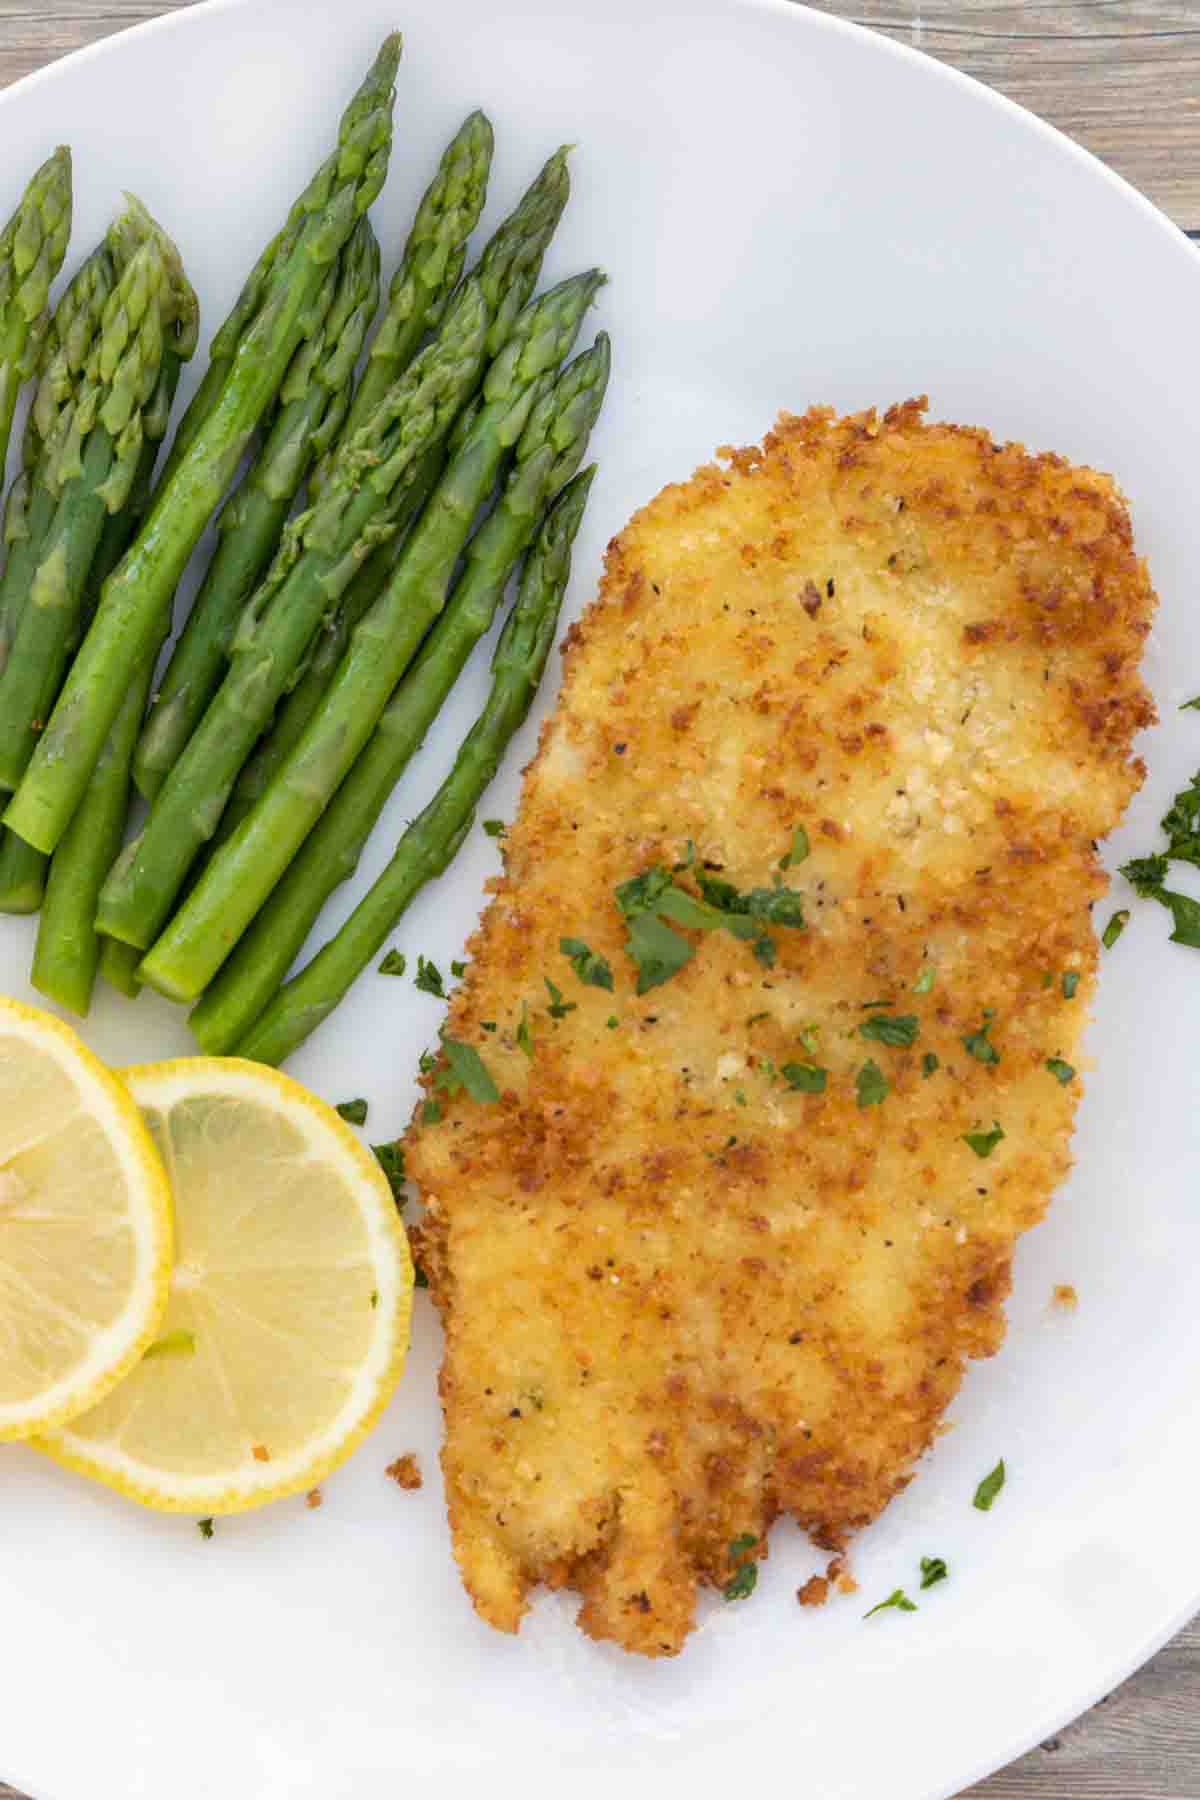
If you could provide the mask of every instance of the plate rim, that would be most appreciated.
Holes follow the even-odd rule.
[[[706,0],[732,14],[761,13],[870,46],[874,53],[910,67],[919,66],[933,79],[963,91],[1043,142],[1050,154],[1063,155],[1104,182],[1143,223],[1152,224],[1177,256],[1182,277],[1200,284],[1200,249],[1168,214],[1124,176],[1060,128],[976,76],[877,27],[824,11],[804,0]],[[1088,1684],[1083,1700],[1047,1706],[998,1762],[993,1753],[966,1765],[950,1786],[928,1791],[926,1800],[965,1800],[964,1790],[1015,1763],[1046,1738],[1082,1717],[1143,1667],[1200,1613],[1200,1587],[1163,1623],[1144,1635],[1133,1651],[1110,1655]],[[54,82],[65,68],[91,65],[119,53],[127,40],[205,27],[213,16],[249,12],[255,0],[196,0],[148,18],[137,20],[55,57],[0,90],[0,123],[11,102]],[[599,0],[576,0],[570,11],[593,11]],[[24,1781],[24,1773],[0,1771],[0,1780]],[[678,14],[693,10],[692,0],[675,0]]]

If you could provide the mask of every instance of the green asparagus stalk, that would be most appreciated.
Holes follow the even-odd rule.
[[[146,439],[142,411],[158,401],[163,352],[194,343],[197,308],[173,245],[134,200],[109,239],[119,277],[106,303],[72,408],[60,415],[43,446],[35,479],[58,498],[53,520],[44,536],[12,648],[0,679],[0,787],[14,788],[20,780],[58,690],[81,621],[87,581],[107,516],[121,513],[131,497]]]
[[[219,544],[163,678],[140,739],[134,764],[137,787],[148,800],[154,799],[223,676],[236,621],[273,555],[294,499],[313,460],[334,440],[346,419],[354,367],[379,298],[379,249],[368,219],[360,218],[337,263],[322,286],[305,324],[305,340],[295,354],[280,392],[280,407],[267,440],[236,493],[221,513]]]
[[[154,465],[166,430],[183,362],[176,349],[163,354],[156,394],[142,414],[145,440],[127,505],[121,512],[107,516],[89,576],[90,601],[93,606],[104,581],[120,560],[147,510],[152,486]],[[35,912],[41,904],[50,859],[6,828],[0,828],[0,911],[23,913]]]
[[[322,1023],[377,954],[420,888],[446,870],[470,829],[477,804],[493,778],[509,742],[526,717],[548,658],[570,569],[571,546],[579,526],[594,470],[579,474],[562,493],[545,520],[523,571],[517,602],[503,632],[493,662],[493,686],[484,709],[464,741],[449,776],[428,805],[404,833],[389,864],[335,936],[279,992],[236,1048],[239,1055],[271,1065],[281,1064]]]
[[[455,683],[474,647],[490,628],[511,571],[527,547],[547,502],[579,466],[604,395],[609,369],[609,340],[601,333],[594,346],[567,368],[530,418],[501,498],[470,544],[464,569],[442,614],[381,716],[377,729],[283,877],[196,1006],[189,1023],[204,1051],[219,1055],[232,1049],[278,990],[332,891],[351,876],[386,802]]]
[[[471,113],[445,150],[437,172],[418,207],[400,264],[390,284],[387,308],[373,342],[367,365],[354,397],[346,429],[349,435],[362,427],[382,398],[414,357],[428,331],[436,329],[463,272],[467,242],[478,221],[485,200],[494,146],[492,127],[481,110]]]
[[[423,508],[442,470],[442,457],[429,458],[407,501],[396,537],[369,556],[346,589],[332,618],[322,625],[296,683],[281,702],[271,726],[239,774],[214,839],[214,846],[223,843],[252,808],[298,743],[320,705],[347,648],[353,630],[387,586],[407,540],[407,532]]]
[[[100,940],[93,924],[100,887],[119,850],[125,827],[129,796],[131,761],[153,674],[153,659],[148,659],[127,686],[125,696],[89,786],[85,804],[79,807],[50,861],[32,968],[32,983],[43,995],[82,1016],[87,1016],[100,955]]]
[[[488,315],[477,283],[466,283],[433,343],[411,365],[360,433],[340,448],[333,476],[313,507],[289,524],[270,572],[246,607],[232,642],[230,668],[154,803],[141,834],[125,849],[103,890],[96,922],[105,934],[147,947],[165,922],[196,854],[214,833],[236,777],[322,622],[370,551],[394,534],[397,518],[425,456],[448,433],[454,417],[479,380]]]
[[[99,937],[98,975],[101,979],[129,999],[135,999],[141,991],[142,984],[137,972],[141,952],[136,948],[107,937]]]
[[[15,407],[20,390],[36,371],[49,320],[48,301],[50,288],[63,262],[70,235],[72,218],[72,173],[70,149],[60,146],[33,176],[15,212],[0,231],[0,475],[5,467]]]
[[[358,625],[322,705],[293,752],[252,811],[216,854],[141,965],[142,978],[174,999],[195,1000],[219,968],[270,893],[370,737],[392,691],[445,602],[452,575],[478,509],[489,495],[508,452],[518,443],[534,406],[553,383],[553,372],[576,338],[583,315],[604,277],[593,270],[550,291],[521,314],[507,345],[490,367],[483,386],[484,404],[461,450],[448,467],[412,533],[389,587]]]
[[[7,810],[5,822],[40,850],[53,851],[82,796],[124,694],[123,672],[139,666],[159,637],[177,582],[198,538],[224,492],[254,430],[274,396],[302,336],[306,314],[328,268],[383,184],[390,147],[393,81],[399,55],[399,39],[389,38],[343,119],[338,149],[314,179],[299,205],[304,217],[288,254],[274,269],[260,310],[239,340],[221,393],[167,480],[160,486],[141,534],[107,584],[97,613],[19,789]]]
[[[58,435],[60,418],[73,410],[78,391],[84,381],[84,370],[117,274],[107,244],[102,244],[87,259],[70,282],[52,318],[44,345],[40,377],[27,423],[24,442],[23,468],[6,501],[4,535],[8,554],[0,584],[0,673],[6,666],[47,531],[55,515],[57,495],[37,474],[45,441]]]

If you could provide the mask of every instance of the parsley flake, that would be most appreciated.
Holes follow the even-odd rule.
[[[944,1559],[938,1558],[922,1557],[920,1561],[921,1575],[920,1589],[925,1590],[948,1578],[948,1567]]]
[[[780,1071],[789,1090],[813,1094],[822,1094],[826,1091],[828,1073],[826,1069],[817,1065],[795,1062],[784,1063]]]
[[[1006,1473],[1004,1462],[1002,1458],[994,1468],[979,1484],[974,1495],[973,1504],[976,1509],[986,1512],[990,1510],[997,1496],[1005,1485]]]
[[[878,1042],[891,1047],[910,1047],[919,1035],[919,1021],[915,1015],[890,1015],[876,1011],[870,1018],[859,1025],[859,1034],[865,1039]]]
[[[1179,710],[1200,710],[1200,696],[1198,696],[1180,705]]]
[[[461,979],[465,974],[466,966],[466,962],[461,960],[455,960],[451,962],[451,974],[456,979]]]
[[[798,865],[805,861],[810,854],[810,842],[804,826],[797,826],[794,832],[791,848],[780,861],[778,866],[782,869]]]
[[[378,973],[389,976],[402,976],[406,969],[406,959],[404,954],[392,948],[386,954],[378,966]]]
[[[206,1539],[211,1539],[214,1534],[214,1521],[212,1517],[199,1518],[196,1522],[201,1535]]]
[[[368,1102],[363,1098],[357,1098],[336,1104],[335,1110],[342,1119],[352,1124],[361,1125],[365,1123],[368,1115]]]
[[[1061,1058],[1055,1057],[1046,1059],[1045,1066],[1049,1072],[1053,1074],[1060,1084],[1066,1085],[1074,1079],[1076,1071],[1074,1067]]]
[[[443,1034],[440,1041],[449,1067],[437,1077],[437,1084],[441,1091],[451,1097],[464,1089],[470,1098],[482,1104],[495,1104],[501,1096],[495,1082],[478,1052],[471,1045]]]
[[[926,1052],[922,1060],[922,1078],[927,1079],[940,1068],[939,1058],[932,1052]]]
[[[758,1564],[753,1559],[745,1560],[758,1544],[758,1539],[754,1534],[745,1533],[731,1540],[728,1547],[729,1562],[735,1573],[722,1590],[724,1599],[729,1602],[744,1599],[754,1592],[758,1577]]]
[[[528,1058],[532,1059],[534,1055],[533,1037],[529,1023],[527,1003],[523,1002],[522,1015],[516,1031],[516,1042],[518,1046]]]
[[[1129,911],[1124,909],[1114,912],[1103,932],[1101,941],[1104,949],[1110,949],[1114,946],[1126,927],[1130,916]]]
[[[577,1009],[577,1003],[565,1002],[561,991],[549,977],[544,977],[545,984],[550,998],[550,1004],[548,1010],[551,1017],[557,1020],[563,1018],[572,1011]]]
[[[497,1029],[497,1021],[492,1021],[480,1020],[480,1029],[488,1033],[494,1033]]]
[[[859,1071],[856,1077],[857,1103],[860,1108],[882,1103],[889,1091],[889,1083],[876,1063],[872,1060],[868,1060]]]
[[[913,986],[913,992],[917,994],[928,994],[934,987],[936,976],[936,971],[933,964],[927,964],[920,972]]]
[[[619,1018],[615,1015],[610,1015],[606,1022],[607,1029],[616,1029],[619,1024]]]
[[[995,1120],[991,1132],[976,1131],[962,1134],[964,1142],[982,1159],[988,1159],[995,1147],[1006,1137],[1003,1130]]]
[[[488,836],[497,839],[505,837],[507,833],[507,828],[502,820],[494,818],[483,820],[483,829]]]
[[[695,956],[695,948],[663,921],[649,913],[642,913],[630,920],[626,949],[638,969],[637,994],[643,995],[672,978]]]
[[[594,951],[581,939],[564,937],[559,939],[559,950],[566,956],[579,980],[584,983],[611,992],[613,988],[612,970],[607,960]]]
[[[402,1146],[396,1142],[370,1146],[389,1185],[398,1208],[403,1208],[405,1201],[404,1186],[406,1179],[404,1152]]]
[[[980,1027],[975,1031],[964,1036],[961,1041],[970,1055],[985,1065],[994,1065],[1000,1062],[1000,1053],[991,1042],[989,1034],[992,1028],[993,1014],[985,1009]]]
[[[914,1612],[918,1609],[917,1605],[908,1598],[903,1589],[897,1588],[889,1595],[887,1599],[872,1608],[864,1615],[864,1619],[868,1619],[878,1613],[888,1609],[893,1609],[904,1612]]]
[[[1068,971],[1063,973],[1061,980],[1061,990],[1064,998],[1069,1000],[1074,998],[1078,987],[1079,979],[1078,973],[1074,971]]]
[[[428,1279],[422,1267],[418,1264],[414,1263],[414,1287],[420,1289],[427,1289],[429,1285]]]
[[[418,955],[418,969],[415,978],[415,985],[417,989],[440,999],[446,998],[443,978],[437,966],[422,955]]]
[[[1157,897],[1172,913],[1174,926],[1169,940],[1186,946],[1200,948],[1200,903],[1180,893],[1165,889]]]
[[[425,1103],[422,1110],[422,1121],[427,1124],[435,1124],[443,1118],[442,1108],[436,1100],[429,1099]]]

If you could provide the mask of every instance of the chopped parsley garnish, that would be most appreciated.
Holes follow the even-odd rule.
[[[368,1115],[368,1102],[363,1098],[357,1098],[336,1104],[335,1109],[341,1118],[347,1122],[354,1124],[361,1125],[365,1123]]]
[[[422,1267],[418,1264],[414,1263],[414,1287],[427,1289],[429,1285],[428,1279]]]
[[[144,1359],[167,1356],[191,1355],[195,1353],[195,1338],[192,1331],[180,1328],[167,1333],[162,1337],[152,1342],[144,1354]]]
[[[876,1063],[872,1060],[868,1060],[859,1071],[856,1077],[857,1103],[860,1108],[882,1103],[889,1091],[889,1083]]]
[[[1064,998],[1069,1000],[1074,998],[1078,987],[1079,979],[1078,972],[1068,971],[1063,973],[1061,980],[1061,990]]]
[[[758,1577],[758,1567],[756,1562],[750,1561],[740,1565],[722,1591],[724,1601],[736,1601],[749,1597],[755,1590]]]
[[[749,1016],[746,1021],[746,1027],[749,1029],[759,1022],[770,1017],[769,1011],[760,1011]]]
[[[594,951],[581,939],[564,937],[559,939],[559,949],[566,956],[579,980],[584,983],[611,992],[613,988],[612,970],[607,960]]]
[[[1055,1057],[1046,1059],[1045,1066],[1061,1084],[1066,1085],[1074,1079],[1076,1071],[1074,1067],[1061,1058]]]
[[[920,971],[912,991],[917,994],[927,994],[932,990],[935,982],[936,972],[934,965],[928,964]]]
[[[824,1094],[827,1085],[828,1073],[826,1069],[817,1065],[795,1062],[788,1062],[783,1065],[780,1071],[790,1090],[814,1094]]]
[[[526,1056],[532,1059],[534,1055],[534,1049],[532,1033],[529,1023],[527,1003],[523,1002],[522,1015],[516,1030],[516,1043]]]
[[[743,1534],[730,1541],[728,1548],[729,1560],[734,1573],[722,1591],[725,1601],[734,1601],[746,1598],[754,1592],[758,1577],[757,1561],[744,1560],[757,1545],[758,1538],[751,1534]]]
[[[451,974],[456,979],[460,979],[465,975],[466,965],[465,961],[459,960],[455,960],[451,962]]]
[[[1130,915],[1128,910],[1118,910],[1111,917],[1103,932],[1101,941],[1105,949],[1111,949],[1116,943],[1127,925]]]
[[[911,1047],[919,1033],[919,1021],[915,1015],[890,1015],[876,1011],[870,1018],[859,1025],[859,1033],[863,1038],[892,1047]]]
[[[1041,983],[1043,989],[1048,989],[1053,986],[1053,974],[1049,971],[1045,971],[1042,976]]]
[[[483,1104],[495,1104],[500,1097],[497,1085],[479,1054],[472,1046],[442,1033],[441,1044],[447,1060],[448,1068],[440,1072],[436,1085],[447,1097],[453,1097],[460,1091],[465,1091],[471,1099]]]
[[[406,969],[406,959],[404,954],[392,948],[386,954],[378,966],[378,973],[389,976],[402,976]]]
[[[393,1142],[371,1146],[372,1151],[380,1166],[388,1182],[398,1208],[403,1208],[405,1203],[404,1186],[406,1179],[404,1152],[400,1143]]]
[[[820,1043],[820,1028],[814,1024],[802,1028],[799,1034],[799,1041],[806,1052],[811,1056],[816,1054]]]
[[[926,1052],[922,1060],[922,1073],[923,1079],[930,1077],[940,1066],[939,1059],[934,1052]]]
[[[986,1009],[983,1014],[983,1021],[978,1029],[962,1038],[963,1045],[970,1055],[985,1065],[996,1065],[1001,1060],[999,1052],[990,1041],[990,1033],[993,1021],[993,1014]]]
[[[435,1054],[429,1051],[423,1051],[419,1057],[418,1066],[421,1073],[431,1073],[437,1065],[437,1059]]]
[[[810,842],[804,826],[798,826],[794,832],[791,848],[779,862],[779,867],[783,869],[800,864],[806,860],[810,853]]]
[[[1200,903],[1178,892],[1165,890],[1157,897],[1172,913],[1174,926],[1169,940],[1186,946],[1200,948]]]
[[[418,955],[418,966],[415,982],[417,989],[440,999],[445,999],[444,979],[436,965],[422,955]]]
[[[1005,1132],[995,1120],[991,1132],[976,1131],[962,1134],[964,1142],[982,1159],[987,1159],[995,1148],[1005,1138]]]
[[[804,928],[801,895],[781,884],[744,893],[702,871],[696,871],[703,899],[676,884],[673,872],[661,866],[653,866],[615,888],[617,904],[628,922],[626,950],[638,968],[637,992],[641,995],[676,975],[695,955],[694,947],[672,927],[703,930],[725,929],[743,941],[752,941],[756,957],[768,968],[775,963],[775,948],[766,931],[768,924]]]
[[[494,818],[483,820],[483,829],[488,836],[498,839],[507,835],[507,828],[502,820]]]
[[[426,1101],[422,1110],[423,1123],[432,1124],[439,1122],[443,1118],[442,1108],[436,1100],[431,1099]]]
[[[938,1558],[922,1557],[920,1561],[921,1575],[920,1589],[925,1590],[948,1578],[948,1568],[944,1559]]]
[[[1121,872],[1141,898],[1157,898],[1165,882],[1169,868],[1168,857],[1162,853],[1134,859],[1121,866]]]
[[[619,1018],[615,1015],[610,1015],[606,1022],[607,1029],[616,1029],[619,1024]]]
[[[1198,696],[1180,705],[1179,710],[1200,710],[1200,696]]]
[[[549,977],[545,977],[544,981],[550,998],[550,1004],[548,1010],[551,1017],[557,1020],[567,1016],[569,1012],[577,1009],[577,1003],[565,1002],[561,991]]]
[[[212,1517],[197,1519],[197,1526],[202,1536],[207,1539],[211,1539],[214,1534],[214,1521]]]
[[[918,1609],[917,1605],[908,1598],[903,1589],[896,1588],[887,1599],[872,1608],[864,1615],[864,1619],[868,1619],[878,1613],[888,1609],[893,1609],[904,1612],[914,1612]]]
[[[973,1504],[976,1509],[986,1512],[990,1510],[996,1498],[1005,1485],[1006,1475],[1004,1462],[1002,1458],[994,1468],[979,1484],[974,1495]]]
[[[480,1029],[488,1033],[494,1033],[497,1029],[497,1021],[480,1021]]]

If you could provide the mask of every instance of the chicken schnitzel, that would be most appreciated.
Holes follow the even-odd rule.
[[[600,594],[567,640],[563,693],[541,741],[444,1036],[478,1053],[501,1095],[485,1105],[442,1058],[408,1137],[408,1168],[427,1206],[420,1250],[445,1327],[443,1462],[455,1555],[476,1609],[496,1628],[516,1630],[535,1583],[579,1590],[583,1630],[650,1656],[677,1653],[694,1624],[699,1584],[725,1588],[785,1513],[837,1551],[908,1483],[971,1359],[999,1348],[1013,1247],[1065,1176],[1097,950],[1090,910],[1107,886],[1094,852],[1143,778],[1130,739],[1154,714],[1137,669],[1155,600],[1121,497],[1108,477],[953,426],[927,424],[916,401],[879,416],[785,415],[761,447],[729,452],[645,505],[610,546]]]

